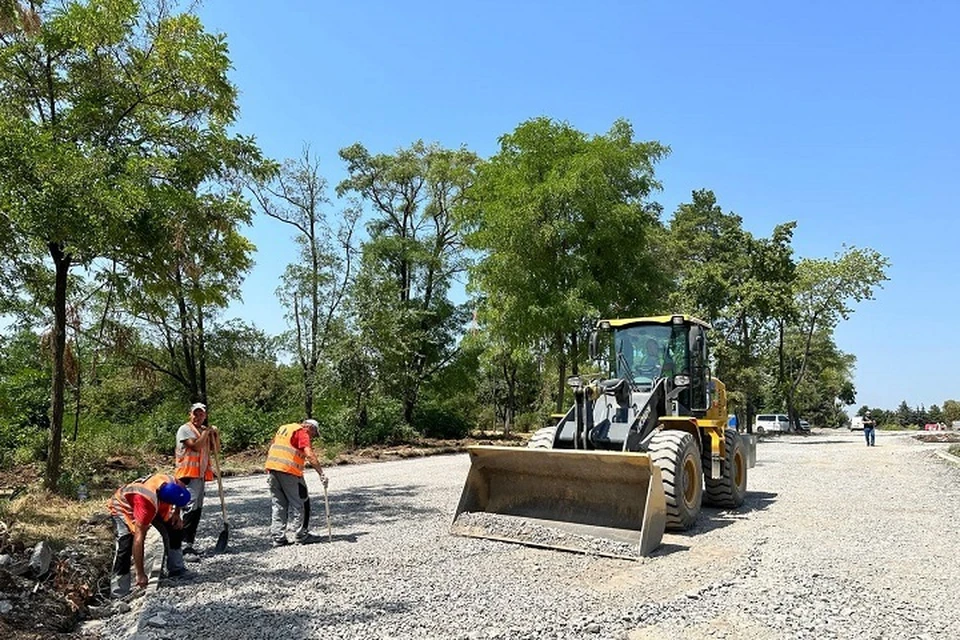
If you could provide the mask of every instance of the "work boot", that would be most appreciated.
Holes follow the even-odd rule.
[[[182,550],[183,558],[185,562],[195,563],[196,562],[200,562],[200,553],[191,545],[185,545]]]
[[[114,598],[121,598],[129,595],[132,582],[131,573],[120,575],[114,575],[111,579],[111,596]]]
[[[301,545],[304,544],[311,544],[323,541],[322,537],[313,534],[307,533],[301,536],[297,536],[296,543]]]
[[[272,547],[281,547],[286,546],[290,544],[288,539],[284,536],[282,537],[272,538]]]

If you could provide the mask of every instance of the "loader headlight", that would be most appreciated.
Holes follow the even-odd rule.
[[[690,384],[690,377],[687,375],[678,375],[674,377],[674,386],[686,386]]]

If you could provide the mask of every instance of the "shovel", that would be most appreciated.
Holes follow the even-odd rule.
[[[215,553],[224,553],[228,544],[228,525],[226,513],[220,468],[220,454],[219,447],[215,453],[214,462],[219,495],[222,513],[222,529],[218,537],[215,547]]]

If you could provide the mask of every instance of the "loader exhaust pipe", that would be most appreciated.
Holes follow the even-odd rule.
[[[650,554],[660,545],[666,522],[666,504],[660,471],[647,454],[603,451],[529,449],[514,447],[473,446],[468,448],[471,465],[451,529],[452,534],[514,542],[530,545],[632,559]]]

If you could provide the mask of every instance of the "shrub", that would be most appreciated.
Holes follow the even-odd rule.
[[[414,426],[424,437],[443,439],[462,439],[470,432],[470,425],[463,417],[456,412],[445,407],[431,406],[418,409],[414,418]]]

